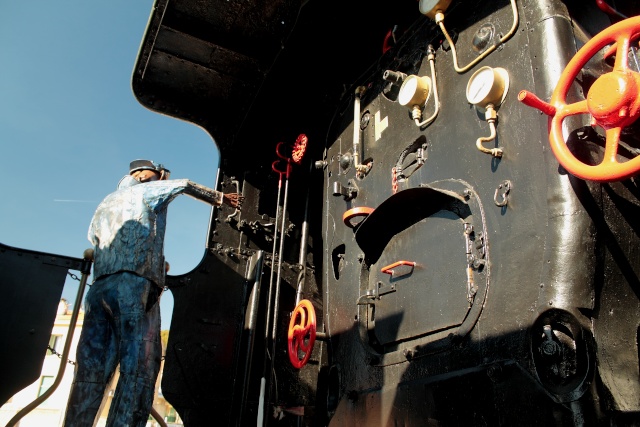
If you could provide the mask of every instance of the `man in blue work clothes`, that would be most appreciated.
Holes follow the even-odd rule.
[[[65,418],[65,427],[89,427],[94,425],[106,389],[119,363],[120,375],[107,420],[107,427],[116,426],[145,427],[153,402],[155,383],[159,371],[161,356],[159,298],[164,286],[168,264],[164,261],[163,250],[168,205],[178,195],[185,194],[218,207],[223,203],[235,208],[241,207],[243,196],[234,193],[225,194],[184,179],[168,180],[170,171],[161,165],[149,160],[135,160],[130,165],[130,173],[121,180],[116,191],[107,196],[99,205],[91,222],[88,237],[94,246],[94,282],[86,296],[84,321],[77,352],[77,367]]]

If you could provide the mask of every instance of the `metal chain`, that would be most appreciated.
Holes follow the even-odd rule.
[[[396,168],[394,166],[392,169],[392,194],[396,194],[398,189],[397,174]]]
[[[78,276],[72,273],[68,272],[67,271],[67,275],[71,277],[73,280],[80,281],[80,277],[79,279]],[[86,287],[92,287],[90,286],[92,285],[87,283]]]
[[[79,279],[75,274],[68,272],[67,271],[67,275],[69,275],[73,280],[80,281],[80,277]]]
[[[48,344],[47,348],[52,354],[57,356],[58,358],[62,359],[62,354],[59,353],[49,345]],[[71,364],[72,365],[76,365],[76,362],[69,359],[67,359],[67,363]]]

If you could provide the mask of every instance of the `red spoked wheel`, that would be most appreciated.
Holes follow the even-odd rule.
[[[316,334],[316,319],[315,310],[311,302],[305,299],[301,301],[296,307],[291,317],[288,332],[288,352],[290,360],[293,366],[298,369],[302,368],[309,360],[315,342]],[[302,359],[298,356],[302,352]]]
[[[300,164],[305,153],[307,148],[308,140],[307,136],[304,134],[300,134],[296,140],[293,147],[292,151],[292,155],[291,157],[294,163]]]
[[[640,156],[620,164],[617,159],[617,150],[622,129],[635,121],[640,114],[640,75],[628,68],[628,51],[631,40],[638,36],[640,28],[640,16],[617,23],[598,34],[580,49],[564,70],[551,99],[551,104],[557,108],[551,122],[550,141],[553,152],[562,166],[574,175],[584,179],[603,182],[622,180],[634,175],[640,170]],[[576,158],[568,148],[562,134],[562,123],[565,118],[577,114],[591,114],[596,124],[605,129],[606,139],[604,157],[599,165],[587,165]],[[613,70],[599,77],[592,85],[585,100],[567,105],[566,98],[568,90],[582,68],[597,52],[610,43],[616,43],[616,55]]]
[[[640,37],[640,17],[634,17],[615,24],[596,35],[579,50],[562,73],[548,105],[524,91],[518,96],[520,100],[552,116],[549,137],[552,150],[559,163],[570,173],[583,179],[601,182],[619,181],[630,177],[640,172],[640,156],[620,163],[616,158],[622,129],[631,124],[640,116],[640,74],[630,69],[628,63],[628,52],[631,41]],[[565,118],[578,114],[591,114],[594,122],[605,130],[606,140],[603,160],[597,165],[588,165],[577,159],[571,152],[567,146],[562,133],[562,124]],[[568,91],[578,74],[591,58],[603,48],[611,43],[615,49],[615,63],[612,71],[601,76],[593,83],[585,100],[569,104],[566,99]]]

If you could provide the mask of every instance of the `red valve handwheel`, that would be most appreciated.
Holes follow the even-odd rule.
[[[300,134],[296,140],[293,147],[292,151],[292,155],[291,157],[294,163],[300,164],[305,153],[307,148],[308,139],[305,134]]]
[[[305,299],[300,301],[296,307],[291,317],[288,332],[288,352],[290,361],[295,368],[300,369],[306,364],[310,357],[316,337],[316,317],[314,308],[311,302]],[[299,351],[303,352],[303,358],[299,359]],[[301,322],[298,323],[298,317]]]
[[[628,64],[628,51],[631,41],[640,35],[640,17],[634,17],[620,22],[600,32],[582,47],[571,60],[563,72],[553,93],[550,103],[555,109],[551,122],[549,139],[554,154],[561,165],[570,173],[583,179],[601,182],[619,181],[635,175],[640,169],[640,156],[621,163],[616,158],[621,129],[631,124],[640,116],[640,74],[629,69]],[[596,124],[605,129],[606,139],[604,157],[599,165],[588,165],[580,161],[572,154],[567,146],[562,133],[562,123],[565,118],[577,114],[591,114]],[[610,43],[616,43],[615,63],[612,71],[599,77],[592,85],[585,100],[570,104],[566,102],[567,92],[580,71],[595,54]]]

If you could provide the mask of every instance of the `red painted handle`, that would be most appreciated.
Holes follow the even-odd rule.
[[[350,209],[343,214],[343,221],[349,228],[354,228],[362,222],[367,216],[371,214],[374,210],[373,208],[365,207],[358,207]],[[361,220],[355,223],[350,220],[356,218],[361,218]]]
[[[382,268],[380,272],[387,274],[394,275],[394,271],[393,271],[396,267],[403,266],[409,266],[413,269],[415,267],[416,263],[411,261],[402,260],[393,263],[389,265]]]

